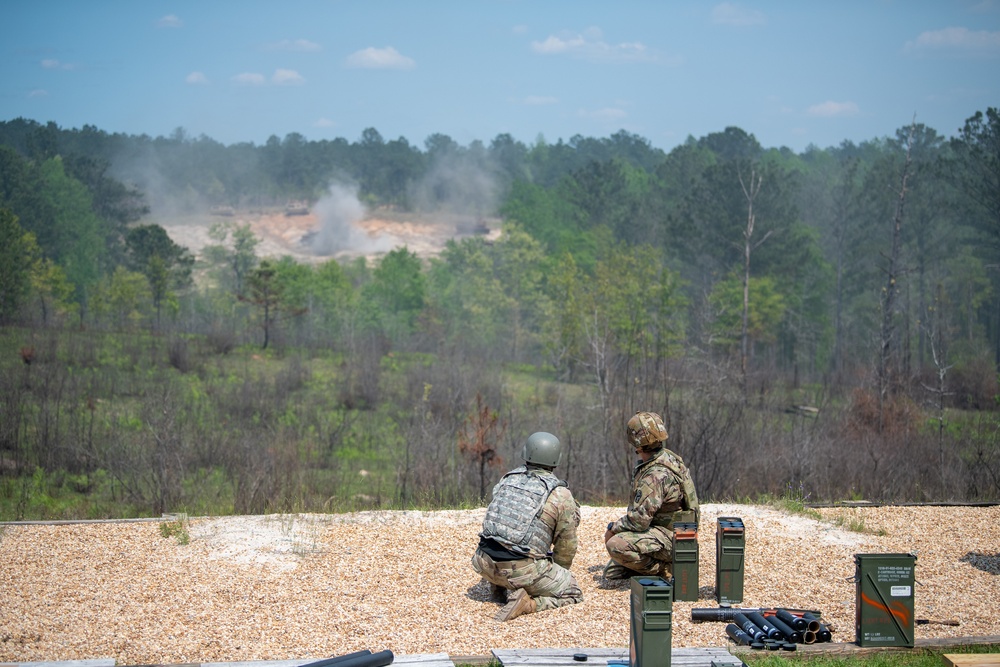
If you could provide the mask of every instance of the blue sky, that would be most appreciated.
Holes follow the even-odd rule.
[[[387,140],[403,137],[423,149],[426,137],[439,132],[464,145],[506,133],[529,145],[541,138],[550,143],[575,136],[606,137],[620,130],[640,135],[663,150],[733,125],[755,135],[764,147],[820,148],[890,136],[914,119],[949,137],[975,112],[1000,105],[1000,0],[675,1],[591,0],[207,0],[0,0],[4,39],[0,45],[0,121],[23,117],[72,129],[90,125],[109,132],[168,136],[177,128],[227,144],[264,141],[296,132],[311,140],[342,138],[355,142],[371,126]]]

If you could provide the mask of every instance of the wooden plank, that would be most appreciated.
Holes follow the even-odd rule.
[[[165,665],[135,665],[131,667],[299,667],[325,658],[313,658],[308,660],[247,660],[231,662],[194,662]],[[456,667],[448,653],[412,653],[392,656],[392,664],[410,667]],[[42,662],[0,662],[0,667],[115,667],[115,658],[96,660],[66,660]]]
[[[21,662],[0,662],[0,667],[114,667],[116,663],[115,658],[103,658],[101,659],[94,659],[55,661]]]
[[[432,654],[425,654],[395,655],[393,665],[410,665],[418,667],[454,667],[455,664],[447,653],[436,653]]]
[[[267,660],[241,661],[225,662],[201,663],[196,667],[296,667],[318,661],[325,658],[312,658],[310,659],[304,659],[273,661]],[[165,667],[173,667],[171,666],[162,666]]]
[[[947,667],[1000,667],[1000,652],[995,653],[963,654],[944,654],[942,656]]]
[[[513,666],[524,667],[584,667],[588,665],[607,666],[610,660],[623,660],[627,662],[630,657],[628,648],[578,648],[576,649],[518,649],[492,650],[494,657],[505,667]],[[739,667],[743,662],[721,647],[704,647],[702,648],[674,648],[671,652],[671,665],[682,667],[710,667],[714,661],[718,667]],[[584,661],[577,661],[572,657],[576,654],[584,654],[588,658]]]
[[[399,654],[393,656],[392,665],[405,665],[415,667],[454,667],[454,664],[447,653],[434,653],[432,654]],[[198,667],[298,667],[322,660],[325,658],[304,659],[275,661],[252,661],[230,662],[200,663]]]

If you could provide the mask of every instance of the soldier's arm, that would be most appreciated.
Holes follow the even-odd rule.
[[[655,514],[663,502],[663,486],[659,474],[647,474],[639,480],[635,487],[635,491],[625,515],[612,524],[610,531],[614,534],[625,532],[644,532],[648,529]]]
[[[570,568],[578,548],[578,528],[580,521],[580,512],[579,505],[566,487],[560,487],[554,490],[542,512],[549,512],[553,522],[553,550],[552,557],[554,562],[565,568]]]

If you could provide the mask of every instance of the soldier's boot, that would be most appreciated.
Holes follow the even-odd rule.
[[[506,588],[492,583],[490,583],[490,601],[502,604],[506,604],[508,597],[508,592]]]
[[[513,594],[508,597],[508,601],[504,607],[497,613],[495,619],[502,622],[508,621],[521,615],[536,612],[536,604],[534,599],[523,589],[517,589]]]
[[[604,578],[610,580],[623,579],[627,579],[638,574],[638,573],[628,569],[612,560],[609,560],[603,571]]]

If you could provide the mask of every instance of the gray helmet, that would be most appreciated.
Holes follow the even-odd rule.
[[[547,432],[536,432],[529,436],[523,445],[522,456],[525,463],[551,468],[558,466],[561,460],[561,445],[559,439]]]

